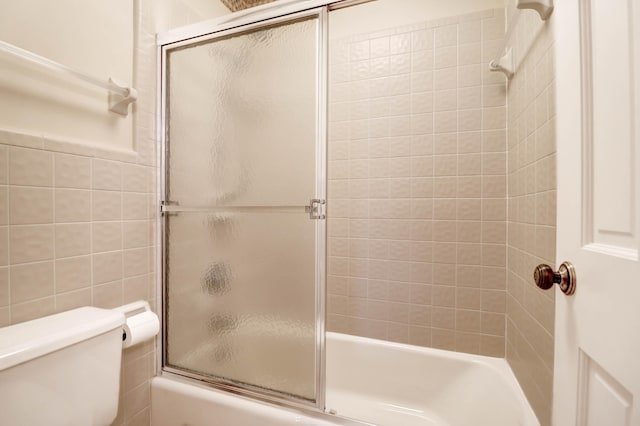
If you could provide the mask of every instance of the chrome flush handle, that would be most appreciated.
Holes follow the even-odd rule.
[[[309,205],[305,207],[305,212],[309,214],[310,219],[326,219],[326,216],[323,211],[323,207],[327,202],[323,199],[311,199]]]

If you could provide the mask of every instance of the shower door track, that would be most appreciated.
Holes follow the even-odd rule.
[[[279,18],[285,18],[289,15],[325,7],[328,11],[341,9],[377,0],[277,0],[277,1],[254,7],[217,18],[210,19],[199,23],[188,25],[157,34],[156,41],[159,53],[158,59],[160,63],[163,46],[188,41],[194,38],[229,30],[234,28],[252,26],[267,20]],[[159,79],[158,86],[162,84]],[[325,60],[323,66],[327,65]],[[163,102],[159,98],[159,103]]]
[[[327,11],[373,0],[283,0],[258,7],[255,11],[235,13],[229,16],[176,29],[157,36],[158,56],[158,106],[157,135],[160,142],[158,178],[161,209],[162,214],[158,215],[158,237],[161,242],[158,258],[159,281],[157,299],[162,301],[163,337],[158,343],[158,373],[193,380],[210,387],[274,404],[317,413],[325,413],[325,346],[326,266],[326,221],[318,220],[316,227],[316,241],[321,242],[322,254],[316,253],[316,339],[316,356],[315,401],[288,394],[177,368],[166,365],[165,351],[167,342],[165,281],[166,277],[166,221],[168,216],[188,211],[199,211],[224,214],[226,212],[255,213],[258,209],[265,213],[310,213],[310,219],[324,219],[324,206],[314,211],[314,201],[322,204],[326,196],[326,168],[328,51]],[[316,86],[318,103],[316,123],[317,142],[322,149],[316,155],[316,199],[311,200],[310,206],[244,206],[196,207],[184,208],[166,203],[167,187],[167,148],[165,115],[166,107],[165,76],[164,66],[166,62],[167,50],[211,39],[314,15],[318,16],[318,43],[319,49],[317,79]]]

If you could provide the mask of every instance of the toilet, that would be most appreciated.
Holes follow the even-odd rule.
[[[110,425],[117,415],[122,349],[122,328],[126,317],[122,312],[91,307],[84,307],[7,327],[0,328],[0,425],[24,426],[47,425]]]

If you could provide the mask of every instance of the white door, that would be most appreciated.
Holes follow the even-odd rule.
[[[555,9],[557,90],[557,137],[558,207],[557,261],[571,261],[577,270],[577,288],[574,296],[566,296],[556,287],[556,325],[553,422],[554,426],[584,425],[601,426],[640,425],[640,262],[638,258],[640,246],[640,0],[557,0]]]

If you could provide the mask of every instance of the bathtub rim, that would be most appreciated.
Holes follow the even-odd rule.
[[[415,345],[359,336],[336,332],[327,331],[326,335],[338,341],[351,341],[361,343],[368,346],[392,348],[414,353],[428,354],[435,357],[453,359],[468,362],[475,364],[487,365],[501,374],[507,373],[504,371],[505,363],[508,367],[508,362],[503,358],[468,353]]]
[[[324,413],[324,409],[319,408],[316,401],[308,401],[286,394],[274,393],[273,397],[267,390],[244,384],[235,384],[234,382],[220,378],[213,380],[210,376],[202,375],[197,373],[168,366],[164,366],[155,377],[163,377],[172,378],[182,382],[193,384],[200,387],[223,392],[241,397],[247,400],[256,401],[281,407],[304,411],[305,412]]]
[[[196,379],[167,371],[162,371],[160,374],[152,378],[150,382],[151,389],[152,391],[155,383],[164,386],[177,386],[169,383],[176,383],[180,386],[184,385],[196,387],[199,392],[210,392],[224,399],[229,398],[237,398],[249,404],[255,404],[264,405],[300,415],[333,422],[337,425],[342,426],[378,426],[364,421],[349,418],[316,409],[308,405],[295,406],[282,401],[281,399],[273,400],[266,398],[262,394],[258,394],[254,397],[245,392],[236,392],[216,386],[210,382]]]

